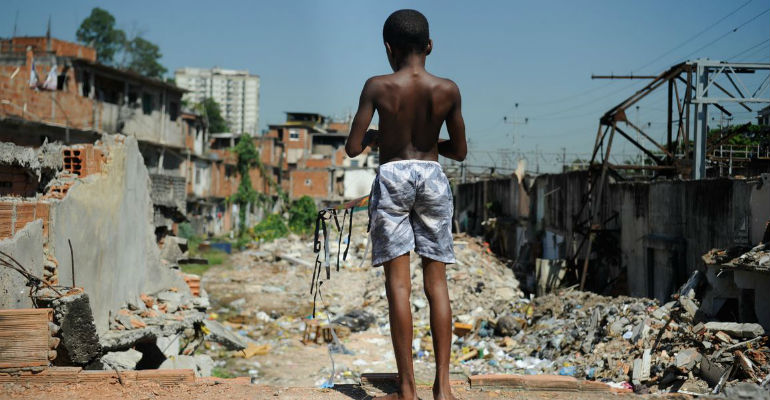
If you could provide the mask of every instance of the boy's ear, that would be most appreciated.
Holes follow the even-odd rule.
[[[429,42],[426,48],[426,53],[425,51],[426,56],[431,54],[432,48],[433,48],[433,44],[432,39],[429,39]]]
[[[386,52],[389,57],[390,58],[394,57],[393,56],[392,48],[388,42],[384,42],[386,48]]]

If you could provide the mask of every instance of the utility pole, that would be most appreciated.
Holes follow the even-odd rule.
[[[566,170],[566,147],[562,147],[562,172],[565,172]]]

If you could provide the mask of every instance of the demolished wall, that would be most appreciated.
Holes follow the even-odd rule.
[[[97,330],[101,332],[108,329],[109,311],[118,309],[128,301],[137,301],[141,293],[152,293],[170,287],[175,287],[180,291],[189,294],[189,290],[178,272],[162,266],[152,224],[153,206],[150,197],[150,178],[138,148],[136,139],[129,137],[121,144],[114,138],[109,144],[110,161],[104,165],[103,173],[92,175],[70,188],[67,196],[53,207],[51,229],[49,241],[55,256],[62,265],[69,265],[70,258],[68,240],[72,242],[75,261],[75,282],[78,287],[83,287],[90,296]],[[72,274],[69,268],[60,267],[60,280],[69,285],[72,281]]]
[[[13,256],[19,263],[23,265],[33,274],[39,277],[43,275],[43,225],[41,219],[27,224],[13,237],[5,240],[0,240],[0,251]],[[32,308],[33,304],[30,297],[30,288],[26,286],[26,279],[17,272],[10,269],[0,267],[0,309]]]

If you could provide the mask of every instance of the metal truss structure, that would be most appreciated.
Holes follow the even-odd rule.
[[[733,114],[724,106],[735,102],[747,111],[756,111],[748,106],[753,103],[770,103],[770,98],[758,97],[770,84],[770,79],[766,78],[750,91],[741,76],[770,70],[770,63],[732,63],[700,59],[677,64],[655,77],[609,77],[613,79],[653,78],[648,84],[628,98],[608,111],[601,117],[591,158],[588,189],[579,215],[587,215],[587,219],[579,222],[573,231],[584,233],[579,249],[588,244],[581,277],[581,290],[584,286],[592,246],[596,233],[601,230],[602,223],[599,214],[602,196],[608,173],[619,175],[618,170],[652,170],[656,175],[690,177],[694,179],[706,178],[707,155],[714,154],[714,149],[730,138],[724,137],[708,141],[708,113],[710,105],[728,116]],[[666,143],[659,143],[628,119],[627,110],[663,86],[667,86],[668,94]],[[617,135],[621,136],[645,154],[654,164],[645,166],[611,164],[610,159],[613,143]],[[636,133],[643,143],[633,137],[629,132]],[[732,133],[740,133],[740,129]]]

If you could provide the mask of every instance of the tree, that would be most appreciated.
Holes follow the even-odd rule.
[[[214,133],[220,133],[229,131],[229,127],[225,119],[223,118],[219,104],[213,98],[206,98],[200,103],[198,107],[208,121],[209,132]]]
[[[128,54],[129,62],[126,68],[146,76],[154,78],[162,79],[163,75],[167,72],[166,68],[158,62],[162,55],[157,45],[139,36],[137,36],[126,43],[125,50]]]
[[[96,49],[98,61],[105,64],[112,64],[115,54],[122,50],[125,42],[125,35],[123,31],[115,28],[115,18],[107,11],[98,7],[92,9],[91,13],[81,24],[76,33],[77,40],[85,44],[92,46]]]
[[[257,199],[257,194],[252,185],[249,172],[254,165],[256,165],[259,159],[259,154],[250,136],[243,134],[234,149],[237,156],[237,167],[241,180],[237,192],[234,194],[233,201],[239,205],[239,230],[241,236],[246,232],[246,213],[248,205],[254,203]]]

